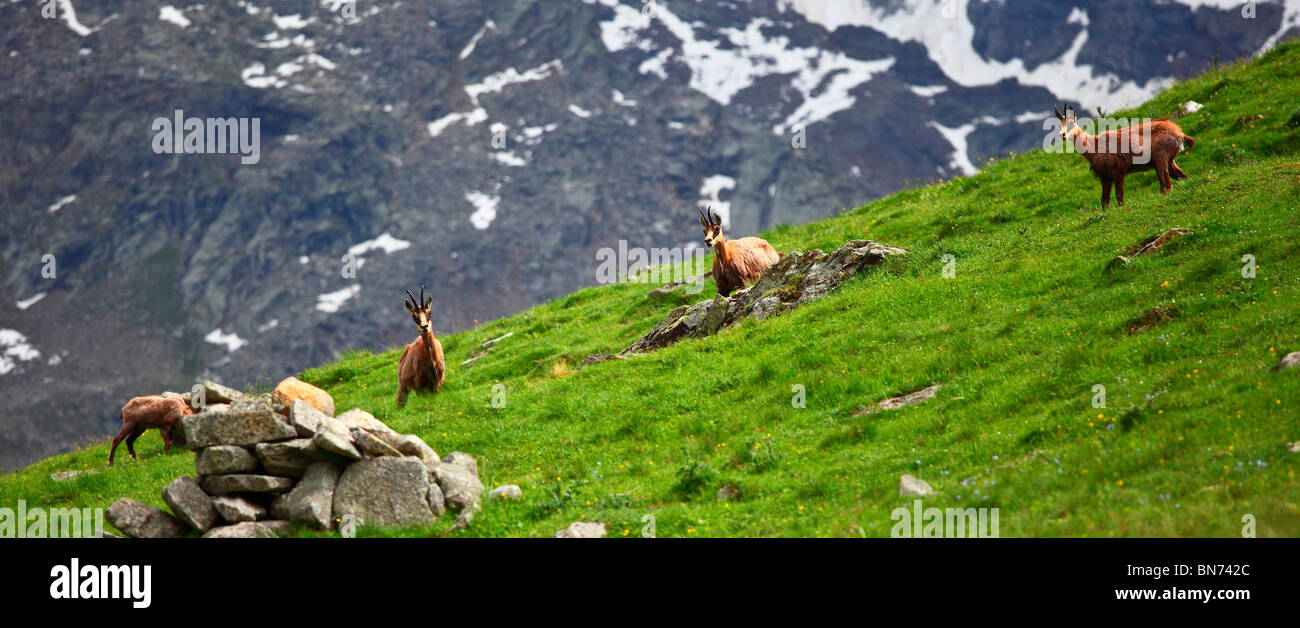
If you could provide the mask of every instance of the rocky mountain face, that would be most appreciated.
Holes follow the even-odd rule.
[[[1257,3],[1249,18],[1231,1],[756,0],[752,2],[601,0],[435,1],[243,0],[184,5],[141,0],[0,0],[0,468],[117,432],[118,409],[132,396],[166,387],[184,391],[199,376],[244,389],[328,360],[348,349],[396,347],[414,338],[401,291],[429,286],[437,332],[465,329],[595,282],[600,248],[698,246],[695,204],[710,202],[734,235],[824,217],[911,184],[968,173],[989,157],[1040,146],[1050,105],[1067,100],[1089,107],[1137,103],[1173,79],[1265,48],[1300,29],[1300,1]],[[211,120],[245,123],[223,147]],[[206,132],[182,133],[192,117]]]

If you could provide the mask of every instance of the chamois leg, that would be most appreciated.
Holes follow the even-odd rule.
[[[1187,174],[1179,168],[1175,162],[1176,157],[1169,160],[1169,168],[1172,179],[1182,180],[1190,177]]]
[[[139,427],[132,432],[126,439],[126,445],[128,452],[133,460],[137,460],[138,458],[133,447],[134,442],[145,432],[147,428]]]
[[[1163,161],[1157,161],[1156,166],[1156,170],[1160,185],[1160,192],[1163,194],[1169,192],[1172,186],[1170,179],[1169,168],[1168,163]]]
[[[113,439],[108,460],[108,466],[113,467],[115,451],[121,441],[131,434],[134,429],[134,426],[130,424],[124,424],[118,435]]]
[[[1115,179],[1115,185],[1117,201],[1118,206],[1122,206],[1124,202],[1124,177],[1122,176]]]
[[[1101,201],[1102,208],[1105,209],[1108,205],[1110,201],[1112,182],[1108,179],[1103,179],[1101,182],[1102,186]]]
[[[399,408],[404,407],[408,395],[408,391],[404,385],[399,386],[399,390],[397,398],[397,405]]]
[[[177,428],[175,426],[169,427],[164,426],[160,431],[164,445],[164,455],[168,455],[172,442],[172,430]]]

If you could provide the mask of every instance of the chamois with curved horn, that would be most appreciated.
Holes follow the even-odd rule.
[[[407,290],[408,299],[406,306],[416,324],[419,334],[416,340],[407,345],[399,360],[398,374],[399,378],[398,407],[404,406],[409,391],[430,391],[434,393],[439,391],[444,381],[446,370],[442,346],[439,340],[434,337],[429,310],[432,299],[431,295],[426,299],[424,286],[422,284],[419,301]]]
[[[756,281],[765,269],[779,260],[781,256],[768,242],[761,238],[750,236],[728,241],[723,234],[720,217],[709,208],[704,210],[697,207],[704,232],[704,239],[707,245],[715,250],[715,257],[712,268],[712,275],[716,282],[718,294],[729,296],[735,291],[744,287],[745,283]]]
[[[1174,160],[1188,147],[1194,146],[1196,140],[1184,134],[1175,122],[1162,118],[1154,121],[1093,135],[1086,132],[1079,126],[1076,111],[1073,106],[1067,104],[1064,113],[1054,105],[1055,114],[1061,125],[1061,138],[1074,144],[1079,153],[1088,161],[1092,173],[1100,180],[1102,187],[1101,201],[1103,209],[1108,206],[1112,187],[1115,187],[1118,204],[1122,206],[1124,201],[1124,181],[1127,174],[1155,169],[1163,195],[1172,189],[1171,179],[1185,179],[1189,176],[1178,167]]]

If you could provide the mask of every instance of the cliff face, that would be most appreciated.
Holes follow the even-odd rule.
[[[737,234],[818,218],[919,181],[959,175],[990,156],[1038,147],[1051,103],[1069,99],[1090,105],[1138,102],[1168,79],[1259,50],[1295,26],[1298,3],[1259,5],[1256,18],[1178,4],[1080,2],[1072,13],[1045,2],[972,3],[946,18],[937,0],[890,2],[639,3],[608,0],[525,2],[246,1],[184,6],[130,0],[56,1],[0,4],[0,465],[7,468],[116,430],[117,409],[130,397],[160,386],[185,390],[197,375],[240,387],[273,380],[353,348],[383,348],[407,342],[414,331],[402,305],[402,290],[428,284],[439,331],[461,329],[594,283],[598,248],[677,246],[699,241],[693,205],[710,200]],[[155,120],[182,117],[257,120],[257,163],[229,154],[155,153]]]

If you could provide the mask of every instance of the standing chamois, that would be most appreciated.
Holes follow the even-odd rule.
[[[446,370],[442,346],[439,340],[434,338],[429,311],[432,297],[425,298],[425,288],[422,284],[419,301],[407,290],[408,299],[406,306],[418,328],[419,334],[418,338],[406,346],[399,360],[399,388],[397,404],[400,408],[404,405],[409,391],[430,390],[435,393],[439,391],[443,383]]]
[[[728,240],[724,237],[719,216],[706,210],[701,210],[697,207],[704,232],[704,240],[716,253],[712,268],[712,275],[716,282],[718,294],[729,297],[734,291],[743,288],[745,282],[755,282],[765,269],[779,260],[781,256],[767,241],[756,237],[745,237],[734,240]]]
[[[1184,134],[1178,124],[1166,119],[1162,119],[1095,135],[1088,134],[1078,125],[1076,110],[1068,104],[1064,113],[1054,105],[1056,118],[1061,122],[1061,139],[1073,142],[1079,153],[1089,162],[1092,173],[1101,181],[1102,189],[1101,201],[1103,209],[1109,204],[1111,189],[1115,185],[1118,204],[1122,206],[1124,201],[1124,181],[1127,174],[1155,169],[1159,180],[1161,193],[1167,193],[1172,188],[1171,179],[1185,179],[1189,176],[1179,168],[1174,160],[1187,147],[1194,146],[1196,140]],[[1137,161],[1141,156],[1146,158],[1141,164]]]
[[[132,459],[138,459],[132,445],[147,429],[156,428],[160,431],[164,445],[164,454],[168,454],[172,441],[172,433],[182,417],[194,413],[188,403],[180,397],[165,397],[158,394],[132,398],[121,410],[121,418],[123,425],[118,435],[113,439],[108,460],[108,466],[113,466],[115,451],[120,442],[125,439],[127,449]]]

